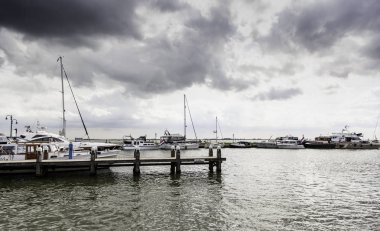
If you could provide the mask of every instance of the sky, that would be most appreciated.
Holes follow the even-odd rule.
[[[13,115],[19,135],[28,124],[35,130],[37,121],[51,132],[58,133],[62,126],[62,101],[60,67],[57,57],[62,56],[64,66],[91,138],[120,138],[124,135],[158,137],[167,129],[172,133],[184,133],[184,121],[183,98],[186,94],[197,138],[213,138],[217,116],[219,123],[219,138],[265,138],[289,135],[312,138],[341,131],[347,124],[351,132],[363,132],[365,138],[371,139],[380,132],[376,127],[380,111],[380,1],[372,0],[293,0],[257,0],[211,1],[195,0],[183,1],[161,0],[49,0],[1,0],[0,5],[0,96],[2,100],[0,112],[0,132],[8,135],[10,131],[10,120],[5,120],[6,115]],[[86,137],[71,93],[65,80],[64,84],[67,126],[67,138]],[[187,114],[187,138],[195,138],[189,115]]]

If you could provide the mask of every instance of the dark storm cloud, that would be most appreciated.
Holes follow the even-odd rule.
[[[302,94],[302,93],[301,89],[297,88],[293,88],[281,89],[271,88],[269,91],[260,93],[253,97],[252,99],[255,100],[265,101],[268,100],[286,100],[294,97],[298,95]]]
[[[56,0],[50,1],[17,1],[3,1],[0,6],[0,26],[7,28],[0,35],[8,40],[9,47],[0,43],[0,48],[4,50],[7,60],[16,65],[18,74],[25,75],[44,73],[49,76],[58,76],[55,59],[60,55],[65,56],[64,62],[74,85],[84,85],[88,87],[100,76],[118,81],[122,86],[126,88],[126,92],[144,96],[164,92],[170,92],[190,87],[196,84],[200,85],[205,84],[217,89],[230,90],[240,90],[249,87],[249,82],[237,81],[225,75],[224,56],[224,46],[236,32],[229,7],[228,2],[222,2],[218,5],[208,10],[207,14],[202,14],[200,10],[192,8],[188,4],[169,1],[120,1],[116,0],[108,1],[60,1]],[[140,15],[138,19],[135,12],[138,7],[144,7],[177,17],[173,12],[181,11],[181,17],[176,21],[182,30],[176,31],[176,36],[169,36],[166,30],[152,33],[142,29],[150,19],[151,15]],[[22,50],[17,43],[12,41],[12,36],[16,36],[10,29],[30,38],[23,41],[29,49]],[[104,43],[112,46],[108,49],[90,49]],[[123,40],[126,38],[139,38],[139,40]],[[74,47],[78,50],[67,49],[67,46]],[[62,50],[68,50],[68,54],[62,54]],[[159,15],[155,15],[159,21]],[[29,43],[34,45],[28,47]]]
[[[132,92],[141,96],[164,92],[169,92],[190,87],[195,84],[207,84],[214,88],[226,90],[240,90],[250,86],[243,81],[236,81],[226,76],[223,64],[223,46],[235,32],[235,28],[230,19],[230,13],[227,7],[223,5],[210,9],[210,13],[207,17],[202,15],[197,11],[192,9],[188,9],[192,17],[183,23],[184,29],[182,33],[177,37],[171,38],[165,34],[142,40],[144,46],[139,47],[122,49],[113,51],[110,61],[106,61],[97,59],[93,61],[91,69],[103,74],[104,75],[126,84],[129,93]],[[126,56],[126,54],[133,54],[133,56]]]
[[[305,49],[310,52],[322,52],[329,49],[346,36],[356,35],[361,37],[372,34],[379,34],[380,30],[380,1],[374,0],[359,1],[355,0],[337,0],[335,1],[317,1],[312,4],[300,4],[286,9],[278,15],[278,21],[273,27],[269,36],[263,37],[259,39],[266,48],[283,51],[293,52],[300,49]]]
[[[79,45],[91,38],[89,36],[120,35],[138,38],[141,36],[138,28],[136,16],[134,12],[136,4],[134,1],[112,0],[107,1],[99,0],[84,1],[72,0],[51,0],[47,1],[43,0],[23,1],[25,0],[4,0],[0,2],[0,26],[20,32],[33,38],[58,39],[72,45]]]

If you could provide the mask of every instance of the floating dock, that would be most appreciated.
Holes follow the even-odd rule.
[[[170,174],[177,174],[181,172],[181,165],[209,165],[209,171],[212,172],[215,166],[217,172],[221,172],[221,163],[227,159],[221,157],[221,149],[219,148],[215,157],[213,154],[213,150],[209,149],[209,155],[207,156],[187,157],[181,158],[181,153],[179,149],[171,151],[170,156],[166,158],[140,158],[140,150],[134,150],[134,158],[115,157],[117,158],[97,158],[97,155],[95,151],[91,151],[91,159],[55,159],[43,160],[42,158],[43,154],[38,151],[37,158],[32,160],[6,161],[0,161],[0,174],[25,173],[31,173],[37,176],[43,176],[51,172],[60,172],[64,171],[66,172],[82,170],[87,171],[92,175],[96,174],[98,169],[110,168],[110,167],[133,166],[133,175],[140,175],[140,166],[160,166],[165,165],[170,166]]]

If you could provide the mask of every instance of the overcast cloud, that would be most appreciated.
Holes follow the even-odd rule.
[[[34,123],[37,119],[55,129],[60,127],[60,74],[57,58],[61,56],[89,126],[96,129],[95,136],[119,137],[124,133],[161,134],[165,128],[181,132],[182,126],[182,98],[185,92],[192,104],[192,113],[202,136],[212,136],[213,122],[216,115],[224,122],[225,133],[251,137],[259,137],[294,131],[312,135],[331,132],[347,124],[356,125],[364,132],[371,133],[378,114],[378,84],[380,49],[380,2],[375,0],[291,1],[183,1],[157,0],[127,1],[116,0],[106,1],[63,0],[42,1],[3,0],[0,5],[0,74],[2,81],[0,96],[8,99],[7,105],[3,106],[3,114],[16,114],[22,124]],[[76,110],[70,106],[70,95],[66,93],[71,130],[80,129]],[[0,124],[0,132],[8,129],[8,120]],[[75,131],[71,136],[79,135]]]

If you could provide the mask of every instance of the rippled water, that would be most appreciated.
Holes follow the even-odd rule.
[[[182,166],[182,174],[178,176],[169,176],[169,166],[151,167],[141,166],[141,177],[133,177],[131,167],[112,168],[98,173],[95,177],[88,176],[88,172],[52,175],[42,178],[32,176],[0,176],[0,230],[52,230],[91,230],[95,229],[108,230],[296,230],[380,230],[380,150],[283,150],[249,149],[244,150],[224,149],[221,154],[228,159],[222,164],[222,174],[210,174],[207,166]],[[185,151],[181,155],[207,155],[207,150]],[[142,152],[142,156],[167,156],[168,152]]]

